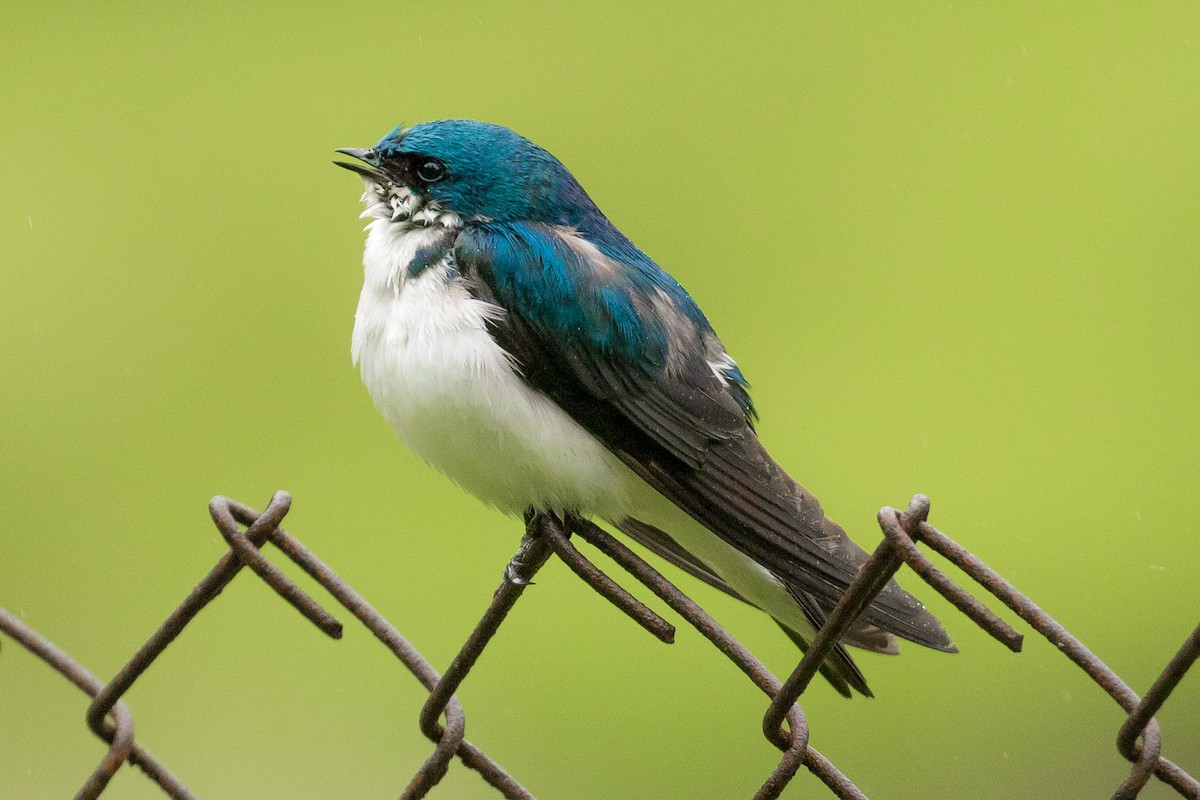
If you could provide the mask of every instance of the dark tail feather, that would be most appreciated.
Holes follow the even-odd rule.
[[[840,643],[819,667],[819,672],[839,693],[848,698],[852,697],[851,688],[868,697],[874,696],[867,685],[864,677],[844,647]],[[777,624],[802,652],[807,652],[809,643],[805,638],[776,619]]]
[[[626,518],[616,524],[617,528],[664,559],[706,583],[740,600],[747,601],[694,556],[657,528],[632,518]],[[819,668],[822,675],[844,696],[851,697],[853,688],[866,697],[874,697],[862,674],[841,643]],[[843,643],[878,653],[895,654],[897,649],[895,640],[887,631],[860,617],[843,637]],[[789,587],[794,598],[814,628],[819,629],[824,622],[829,610],[816,598],[800,589]],[[953,651],[953,647],[936,621],[912,598],[908,598],[931,622],[932,629],[941,632],[944,642],[937,636],[926,636],[921,644]],[[787,635],[803,652],[807,650],[808,642],[803,636],[776,620]],[[867,554],[859,548],[855,559],[865,560]],[[827,524],[841,532],[832,521],[825,517]],[[892,582],[895,591],[902,591]]]

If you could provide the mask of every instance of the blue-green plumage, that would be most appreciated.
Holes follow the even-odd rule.
[[[434,465],[486,501],[517,514],[527,505],[603,517],[682,568],[767,611],[801,640],[818,626],[865,560],[865,553],[825,516],[819,503],[771,459],[757,438],[746,380],[687,291],[611,224],[567,169],[549,153],[504,127],[454,119],[393,130],[370,151],[344,150],[367,164],[345,164],[365,179],[372,223],[364,262],[367,276],[356,322],[354,351],[372,395],[402,438]],[[894,651],[893,633],[933,648],[954,649],[936,620],[893,582],[887,586],[843,641],[885,653]],[[822,671],[845,694],[851,686],[866,694],[866,683],[840,646]]]
[[[671,343],[665,325],[692,326],[682,338],[699,353],[704,353],[705,337],[716,337],[706,317],[680,284],[634,245],[607,219],[568,170],[548,152],[506,128],[467,120],[453,120],[393,130],[373,148],[382,162],[392,159],[400,165],[412,164],[411,157],[437,159],[449,172],[427,188],[430,198],[469,221],[457,249],[477,243],[491,250],[483,261],[491,266],[498,298],[515,307],[548,332],[564,332],[580,339],[572,344],[622,359],[621,367],[652,378],[666,366]],[[723,369],[746,420],[752,424],[755,416],[746,381],[732,360]],[[584,253],[570,245],[570,240],[547,231],[547,226],[571,231],[594,247],[596,253]],[[651,295],[664,301],[653,304],[638,302]]]
[[[517,307],[531,322],[551,333],[571,334],[573,347],[590,348],[621,360],[627,368],[653,377],[665,369],[669,344],[664,319],[651,314],[649,306],[639,309],[637,298],[659,286],[650,272],[610,258],[599,266],[570,245],[567,238],[557,235],[541,223],[511,222],[507,223],[481,222],[468,226],[460,236],[456,256],[480,264],[504,307]],[[697,336],[703,324],[688,316],[688,322],[695,327]]]
[[[382,162],[414,155],[436,159],[453,171],[449,177],[428,186],[430,196],[465,218],[485,217],[495,220],[536,220],[552,224],[577,227],[593,235],[603,235],[591,226],[603,217],[571,173],[551,154],[503,127],[466,120],[449,120],[395,129],[377,143],[373,149]]]

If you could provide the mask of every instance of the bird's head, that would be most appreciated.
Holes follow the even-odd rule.
[[[369,150],[347,148],[336,151],[357,159],[359,163],[334,162],[361,175],[367,187],[368,214],[414,225],[452,224],[470,220],[529,221],[556,225],[579,226],[599,211],[568,170],[547,151],[503,126],[469,120],[443,120],[394,129]]]

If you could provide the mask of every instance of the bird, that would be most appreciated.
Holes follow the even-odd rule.
[[[362,286],[351,339],[351,356],[376,407],[408,448],[467,492],[507,515],[540,512],[603,520],[681,570],[769,614],[803,650],[868,556],[769,454],[754,431],[757,416],[745,377],[690,294],[614,225],[564,165],[543,147],[501,125],[461,118],[397,126],[370,148],[339,148],[351,161],[334,161],[362,178],[365,227]],[[957,650],[939,622],[919,601],[891,580],[819,667],[822,674],[842,696],[872,693],[845,646],[894,655],[898,637],[946,653]]]

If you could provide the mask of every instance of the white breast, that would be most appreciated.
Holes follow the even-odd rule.
[[[411,228],[380,219],[372,222],[364,255],[364,282],[353,333],[352,356],[377,407],[406,445],[473,495],[506,512],[517,514],[532,506],[619,519],[629,511],[631,489],[641,482],[595,439],[548,399],[532,390],[517,376],[510,358],[489,335],[485,323],[505,313],[499,307],[473,298],[450,264],[443,262],[409,278],[405,270],[413,255],[438,235],[435,228]]]

